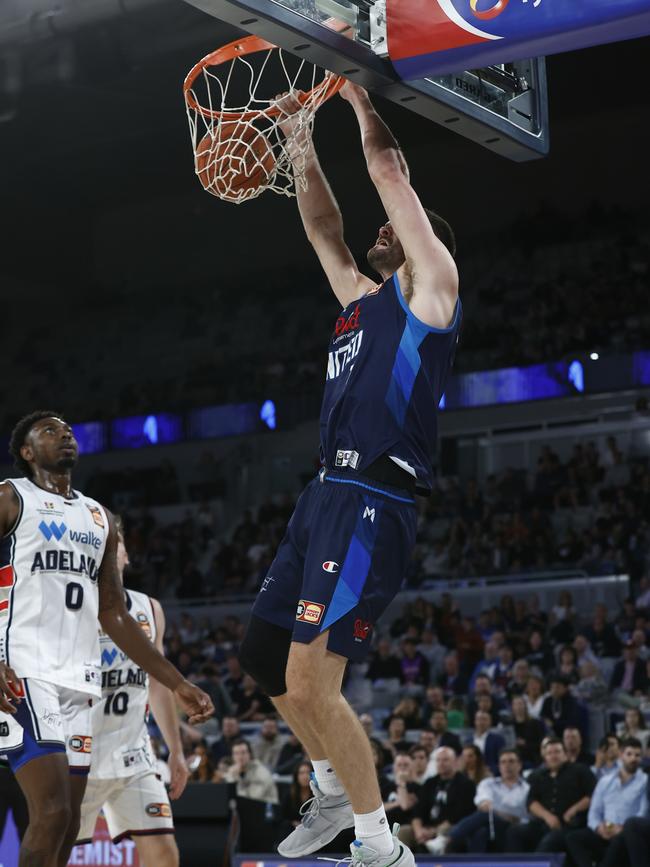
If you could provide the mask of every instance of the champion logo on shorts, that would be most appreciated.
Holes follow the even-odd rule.
[[[89,754],[92,750],[92,737],[88,736],[71,736],[68,742],[70,749],[75,752],[79,752]]]
[[[334,561],[325,561],[322,565],[323,570],[329,573],[336,573],[339,569],[339,564]]]
[[[166,803],[151,803],[146,806],[145,811],[149,817],[160,818],[169,818],[172,816],[170,805]]]
[[[304,600],[300,600],[297,609],[296,620],[314,625],[319,625],[325,610],[325,605]]]

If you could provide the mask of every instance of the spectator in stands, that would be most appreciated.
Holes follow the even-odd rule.
[[[570,832],[566,836],[567,849],[577,867],[591,867],[594,861],[602,867],[617,867],[626,862],[625,839],[622,833],[625,822],[632,817],[644,817],[648,809],[647,791],[648,779],[641,769],[641,743],[635,739],[628,739],[623,745],[621,766],[617,771],[600,779],[593,793],[588,814],[588,827]],[[644,855],[648,859],[647,848]]]
[[[479,748],[473,744],[467,744],[463,748],[459,761],[458,769],[477,785],[484,779],[492,775],[485,762],[484,756]]]
[[[645,629],[637,627],[632,631],[631,640],[637,650],[638,658],[647,661],[650,656],[650,647],[648,647],[648,641]]]
[[[365,677],[374,683],[393,679],[398,680],[401,678],[401,670],[400,661],[396,655],[392,652],[391,644],[388,639],[382,638],[377,643],[377,647],[370,659],[368,668]]]
[[[551,677],[550,693],[544,701],[542,707],[541,716],[549,729],[554,731],[557,736],[561,736],[564,730],[569,726],[577,727],[580,720],[579,708],[575,699],[569,692],[569,684],[563,675],[555,674]]]
[[[254,759],[248,741],[239,738],[232,746],[232,755],[233,763],[227,774],[227,782],[236,783],[236,790],[237,796],[274,804],[279,803],[277,788],[270,772],[261,761]]]
[[[578,763],[590,768],[593,764],[595,758],[583,748],[583,740],[582,735],[579,729],[569,725],[564,731],[562,735],[562,742],[564,746],[567,761],[570,763]]]
[[[504,705],[503,700],[495,696],[492,681],[486,673],[481,673],[476,678],[474,682],[474,688],[467,704],[467,710],[469,718],[473,720],[477,709],[487,709],[480,699],[487,696],[491,699],[490,711],[498,712]]]
[[[505,644],[499,648],[499,656],[493,679],[494,688],[498,696],[505,696],[507,692],[507,686],[511,679],[514,660],[514,654],[513,649],[509,644]]]
[[[584,630],[584,634],[590,643],[592,649],[597,657],[615,657],[619,656],[621,647],[619,639],[613,626],[607,622],[607,608],[604,604],[598,603],[595,608],[592,623]]]
[[[430,686],[426,688],[425,701],[422,706],[421,713],[422,719],[429,720],[434,710],[445,710],[446,704],[443,689],[438,686]]]
[[[293,773],[297,764],[303,760],[307,760],[307,755],[302,745],[294,733],[290,732],[281,749],[274,769],[277,774],[284,775]]]
[[[409,753],[412,760],[413,772],[413,781],[421,786],[431,775],[428,768],[429,762],[429,754],[424,746],[417,744],[410,748]]]
[[[273,712],[273,707],[269,699],[259,688],[254,679],[245,673],[242,684],[242,695],[236,707],[236,715],[239,721],[260,721],[264,719],[265,715]]]
[[[620,743],[619,738],[615,735],[610,734],[602,738],[598,745],[594,763],[591,768],[593,774],[598,779],[609,774],[618,768],[620,755]]]
[[[544,683],[543,679],[532,674],[528,680],[524,696],[528,712],[531,718],[536,719],[541,719],[544,702],[547,696],[544,690]]]
[[[544,743],[543,750],[544,766],[531,774],[528,781],[530,787],[527,804],[529,812],[533,817],[529,823],[511,826],[507,831],[506,842],[506,851],[510,853],[539,852],[563,852],[565,848],[564,834],[566,830],[578,828],[584,825],[595,783],[594,777],[585,765],[568,762],[563,744],[558,738],[548,738]]]
[[[210,695],[215,708],[215,718],[220,721],[227,716],[231,716],[233,712],[233,705],[229,694],[221,680],[218,667],[210,663],[205,663],[200,670],[200,675],[196,681],[198,686]]]
[[[537,766],[540,761],[540,746],[545,733],[545,726],[540,720],[530,717],[524,696],[519,695],[513,697],[511,704],[512,724],[514,730],[516,747],[524,768],[529,769]]]
[[[464,695],[467,691],[467,680],[465,676],[460,670],[458,656],[453,652],[446,655],[444,662],[444,671],[438,678],[438,685],[441,686],[446,697],[450,697],[456,695]]]
[[[455,734],[448,731],[448,724],[446,711],[437,710],[432,713],[430,720],[430,727],[434,736],[433,749],[443,746],[451,747],[458,756],[461,751],[461,745],[459,737]]]
[[[453,637],[453,646],[457,652],[461,669],[466,672],[471,672],[481,659],[483,654],[484,642],[472,618],[463,615],[459,620],[452,633]]]
[[[392,717],[401,717],[404,721],[406,730],[413,729],[419,729],[421,725],[421,720],[420,707],[418,701],[414,698],[410,696],[406,696],[395,706],[392,712]]]
[[[638,708],[628,708],[625,712],[624,721],[617,724],[616,733],[621,740],[626,740],[634,737],[640,741],[643,750],[646,750],[650,736],[650,729],[647,728],[644,716]]]
[[[437,774],[424,783],[419,794],[419,801],[412,824],[415,841],[426,850],[435,854],[441,854],[445,850],[449,833],[458,822],[475,811],[473,801],[476,789],[474,783],[456,769],[456,755],[450,747],[441,747],[436,750]]]
[[[214,770],[214,766],[206,745],[203,742],[195,746],[191,756],[188,759],[187,765],[191,772],[189,779],[193,782],[210,782],[212,778]]]
[[[402,643],[402,657],[400,661],[400,681],[403,686],[412,687],[425,687],[429,682],[429,664],[425,657],[417,649],[418,641],[414,638],[406,638]]]
[[[584,662],[588,661],[594,664],[598,670],[600,667],[600,661],[591,648],[588,638],[584,634],[580,633],[576,635],[573,643],[573,647],[577,656],[577,667],[580,668]]]
[[[293,770],[292,781],[281,801],[281,811],[282,819],[289,825],[291,830],[298,826],[302,819],[301,808],[304,803],[313,797],[310,782],[312,767],[311,763],[307,761],[300,761]]]
[[[636,645],[631,640],[625,643],[623,651],[623,659],[618,661],[613,670],[610,682],[610,691],[619,693],[618,697],[619,701],[630,696],[640,697],[648,687],[648,679],[646,669],[646,665],[643,660],[639,659]]]
[[[280,734],[278,728],[278,721],[276,715],[267,715],[262,721],[258,735],[251,742],[252,751],[254,758],[258,759],[268,768],[272,770],[276,767],[281,751],[287,738]]]
[[[405,740],[406,726],[403,718],[399,716],[391,716],[388,726],[388,737],[383,743],[384,750],[390,755],[389,761],[392,761],[398,752],[407,752],[410,746],[409,742]]]
[[[473,735],[471,741],[481,752],[484,758],[486,764],[490,769],[492,773],[496,773],[498,768],[498,757],[505,744],[503,736],[497,732],[491,731],[494,723],[492,716],[489,712],[480,710],[475,713]]]
[[[503,749],[499,757],[499,777],[488,777],[479,783],[474,801],[477,811],[458,822],[449,834],[450,842],[448,851],[455,853],[463,853],[478,854],[487,853],[490,841],[494,840],[494,849],[499,852],[505,849],[507,830],[514,824],[525,821],[528,817],[527,802],[529,787],[521,775],[522,767],[521,760],[516,750]]]
[[[413,843],[412,821],[416,812],[421,786],[415,781],[415,771],[411,757],[408,753],[398,753],[395,757],[393,768],[393,780],[386,780],[381,790],[382,799],[389,823],[397,822],[400,826],[399,838],[409,846]]]
[[[584,704],[588,705],[592,708],[605,705],[609,695],[608,689],[599,667],[593,661],[586,660],[579,665],[580,679],[573,689],[573,695]]]
[[[565,645],[561,650],[559,655],[558,666],[551,676],[551,680],[555,674],[564,678],[569,685],[577,684],[579,680],[579,673],[577,665],[577,654],[572,645]]]
[[[507,685],[506,692],[510,699],[515,695],[524,695],[531,672],[529,664],[527,660],[522,658],[517,660],[514,664],[512,670],[512,676]]]
[[[243,697],[243,686],[244,674],[241,668],[238,657],[235,653],[230,653],[226,659],[226,668],[228,672],[223,681],[223,683],[229,695],[232,702],[235,707],[240,703]]]
[[[484,646],[483,657],[476,665],[470,679],[469,688],[473,691],[476,680],[481,674],[485,674],[492,681],[498,664],[499,646],[492,636],[492,639],[487,641]]]
[[[225,716],[221,723],[221,735],[219,739],[212,744],[211,751],[212,758],[216,764],[222,757],[232,757],[232,747],[235,742],[241,739],[241,733],[239,723],[236,717],[230,716]]]
[[[444,659],[448,649],[439,642],[437,633],[430,628],[425,628],[422,632],[419,644],[417,646],[418,651],[427,659],[430,667],[431,679],[435,680],[443,670],[444,664]]]

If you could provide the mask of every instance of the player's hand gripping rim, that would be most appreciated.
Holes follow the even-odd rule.
[[[22,700],[23,692],[20,679],[12,668],[4,663],[0,661],[0,711],[14,715],[18,711],[12,702]]]
[[[184,679],[174,691],[176,697],[183,710],[187,714],[189,723],[193,725],[204,722],[214,714],[214,707],[209,695],[195,685]]]

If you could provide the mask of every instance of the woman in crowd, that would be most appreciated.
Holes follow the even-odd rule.
[[[546,697],[543,679],[532,674],[529,678],[524,696],[529,716],[535,719],[540,719],[543,704]]]
[[[492,776],[485,763],[483,755],[480,749],[475,744],[469,744],[464,747],[460,757],[459,764],[461,771],[473,781],[477,786],[482,780]]]
[[[191,770],[190,781],[197,782],[211,782],[215,769],[207,748],[204,742],[196,745],[188,761],[188,766]]]
[[[623,722],[619,722],[616,727],[616,733],[621,741],[625,740],[632,737],[638,739],[641,743],[644,750],[648,748],[648,742],[650,738],[650,729],[647,728],[644,716],[639,708],[628,708],[625,712],[625,717]]]
[[[537,767],[541,761],[540,754],[540,744],[546,732],[544,724],[540,719],[535,719],[530,716],[525,698],[521,696],[514,696],[511,703],[512,720],[516,741],[516,746],[525,769]]]
[[[574,647],[570,645],[565,645],[561,650],[559,656],[558,667],[554,673],[562,675],[571,685],[577,684],[580,679],[579,669],[578,671],[577,653]]]
[[[312,768],[310,762],[302,761],[293,770],[292,781],[282,801],[281,808],[281,815],[283,820],[291,825],[292,830],[299,825],[302,819],[300,809],[303,803],[312,798],[312,792],[309,785]]]

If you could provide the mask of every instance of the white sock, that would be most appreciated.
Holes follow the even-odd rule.
[[[382,855],[390,855],[393,851],[394,845],[389,823],[383,805],[371,813],[358,814],[354,813],[355,831],[356,838]]]
[[[312,764],[316,778],[317,785],[323,794],[335,796],[344,794],[344,788],[337,776],[334,770],[327,759],[322,760],[312,760]]]

